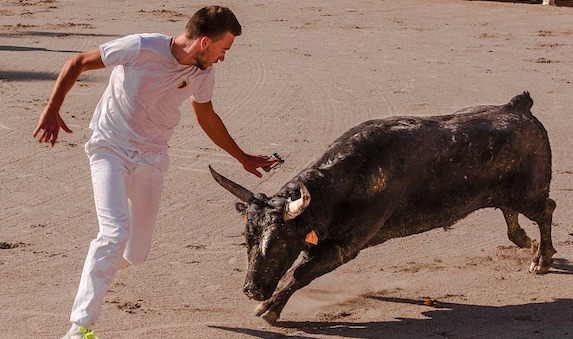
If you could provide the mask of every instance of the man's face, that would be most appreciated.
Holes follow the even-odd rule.
[[[222,37],[217,40],[212,40],[207,37],[203,37],[201,42],[202,46],[201,50],[195,57],[195,66],[203,70],[207,69],[209,67],[213,64],[219,61],[224,61],[226,51],[230,49],[234,41],[235,36],[227,31]]]

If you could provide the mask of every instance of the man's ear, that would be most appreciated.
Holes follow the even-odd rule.
[[[201,49],[204,49],[208,47],[212,41],[211,38],[207,37],[208,36],[204,36],[200,38],[200,45]]]

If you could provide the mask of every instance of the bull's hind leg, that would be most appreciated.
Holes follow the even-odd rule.
[[[557,204],[551,199],[547,198],[544,203],[541,212],[524,211],[523,214],[530,219],[538,223],[540,231],[540,242],[538,250],[534,257],[531,265],[529,271],[539,274],[547,273],[553,261],[552,256],[557,252],[552,245],[551,233],[552,221],[552,216]]]
[[[540,242],[528,271],[540,274],[547,273],[552,263],[552,257],[556,252],[552,244],[551,234],[552,218],[553,212],[556,206],[555,202],[551,199],[546,199],[545,201],[533,208],[518,210],[531,220],[537,223],[540,230]],[[508,227],[508,236],[511,241],[521,248],[531,248],[533,243],[520,226],[518,222],[518,211],[506,207],[501,208]]]
[[[504,216],[508,228],[507,232],[509,240],[510,240],[516,245],[521,248],[531,248],[532,243],[531,239],[527,236],[526,232],[521,228],[518,222],[518,212],[512,209],[503,207],[504,208],[500,208]]]

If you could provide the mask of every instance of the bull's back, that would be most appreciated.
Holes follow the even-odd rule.
[[[529,111],[530,105],[525,104],[516,97],[509,105],[469,108],[455,115],[427,117],[402,117],[369,121],[352,129],[336,141],[315,167],[327,173],[343,192],[333,196],[339,198],[344,210],[356,214],[356,208],[370,214],[369,220],[388,218],[382,230],[388,234],[380,238],[403,236],[439,227],[447,227],[476,210],[487,207],[499,207],[547,198],[551,176],[551,154],[546,131],[541,124]],[[356,217],[348,218],[340,214],[336,220],[349,220],[348,224],[340,227],[355,227],[350,224]]]
[[[439,132],[441,137],[435,139],[435,147],[422,157],[415,173],[402,181],[410,183],[388,223],[388,227],[403,225],[412,225],[406,230],[421,231],[438,227],[447,227],[476,210],[488,207],[508,207],[514,204],[525,203],[529,200],[544,200],[548,196],[551,173],[550,155],[546,135],[535,122],[505,113],[506,117],[499,117],[495,120],[480,116],[475,116],[463,123],[454,126],[448,123],[443,124]]]

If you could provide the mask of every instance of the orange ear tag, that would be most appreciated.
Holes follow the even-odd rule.
[[[315,231],[313,230],[306,235],[305,240],[308,243],[315,245],[317,245],[318,241],[318,237]]]
[[[247,217],[243,214],[242,213],[241,218],[243,223],[246,223],[247,219]]]

